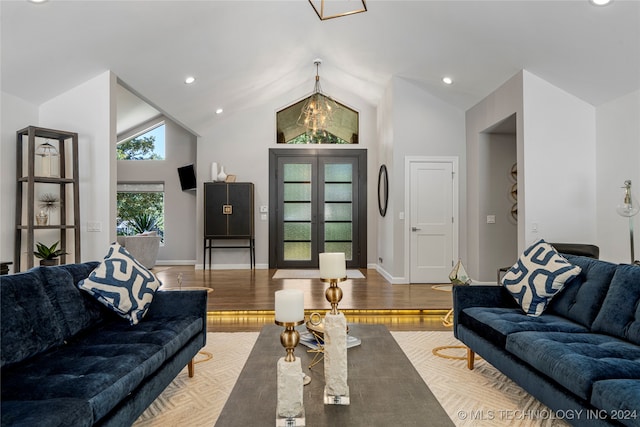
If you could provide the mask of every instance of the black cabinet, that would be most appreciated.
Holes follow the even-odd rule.
[[[204,250],[203,265],[208,249],[209,253],[208,264],[211,269],[212,249],[249,249],[250,261],[251,268],[255,268],[254,196],[254,183],[240,183],[206,182],[204,186]],[[216,240],[245,240],[247,245],[237,244],[218,244]]]

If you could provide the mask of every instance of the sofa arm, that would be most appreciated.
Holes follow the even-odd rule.
[[[207,296],[208,294],[206,290],[161,291],[156,292],[145,318],[154,319],[171,317],[190,316],[194,316],[201,317],[206,326],[207,304]]]
[[[458,320],[460,314],[464,309],[472,307],[517,307],[517,304],[512,296],[503,286],[489,285],[473,285],[471,286],[453,286],[454,332],[457,328]]]

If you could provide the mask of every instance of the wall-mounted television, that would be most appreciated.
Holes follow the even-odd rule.
[[[193,190],[197,188],[195,169],[193,164],[192,164],[181,167],[178,168],[178,173],[182,191]]]

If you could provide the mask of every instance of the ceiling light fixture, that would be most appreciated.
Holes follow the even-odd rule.
[[[446,85],[451,85],[453,82],[453,80],[449,77],[446,76],[442,78],[443,83],[448,84]]]
[[[216,109],[215,113],[218,115],[223,113],[223,109],[221,108],[217,108],[219,109]]]
[[[297,124],[306,127],[306,132],[309,137],[309,142],[321,142],[326,136],[326,130],[332,120],[333,113],[336,106],[335,101],[322,93],[319,75],[319,67],[322,62],[322,59],[315,59],[314,64],[316,67],[316,74],[313,94],[308,97],[300,113]]]
[[[37,4],[44,3],[48,1],[49,0],[29,0],[29,2]]]
[[[194,83],[196,79],[192,76],[189,76],[185,78],[184,83],[186,84],[190,84]]]
[[[308,0],[321,21],[341,17],[368,11],[365,0],[353,1],[344,1],[338,2],[329,0]],[[361,2],[362,7],[359,6]],[[348,6],[344,7],[346,3]],[[357,6],[350,6],[354,4]],[[339,2],[339,6],[336,6]]]
[[[605,6],[611,3],[611,0],[589,0],[590,2],[591,3],[596,6]]]

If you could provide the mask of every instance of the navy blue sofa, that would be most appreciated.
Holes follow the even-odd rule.
[[[613,425],[640,426],[640,266],[620,265],[581,256],[563,255],[573,264],[581,267],[582,273],[570,282],[554,297],[544,313],[538,317],[526,316],[509,293],[503,286],[453,286],[454,335],[468,347],[468,365],[473,370],[473,356],[475,352],[571,424],[580,426],[597,425]]]
[[[91,296],[77,287],[78,282],[88,276],[98,262],[50,267],[37,267],[26,272],[0,277],[1,355],[1,394],[0,409],[2,426],[130,426],[188,363],[192,374],[192,359],[206,343],[206,291],[156,292],[150,307],[142,321],[133,326],[100,304]]]

